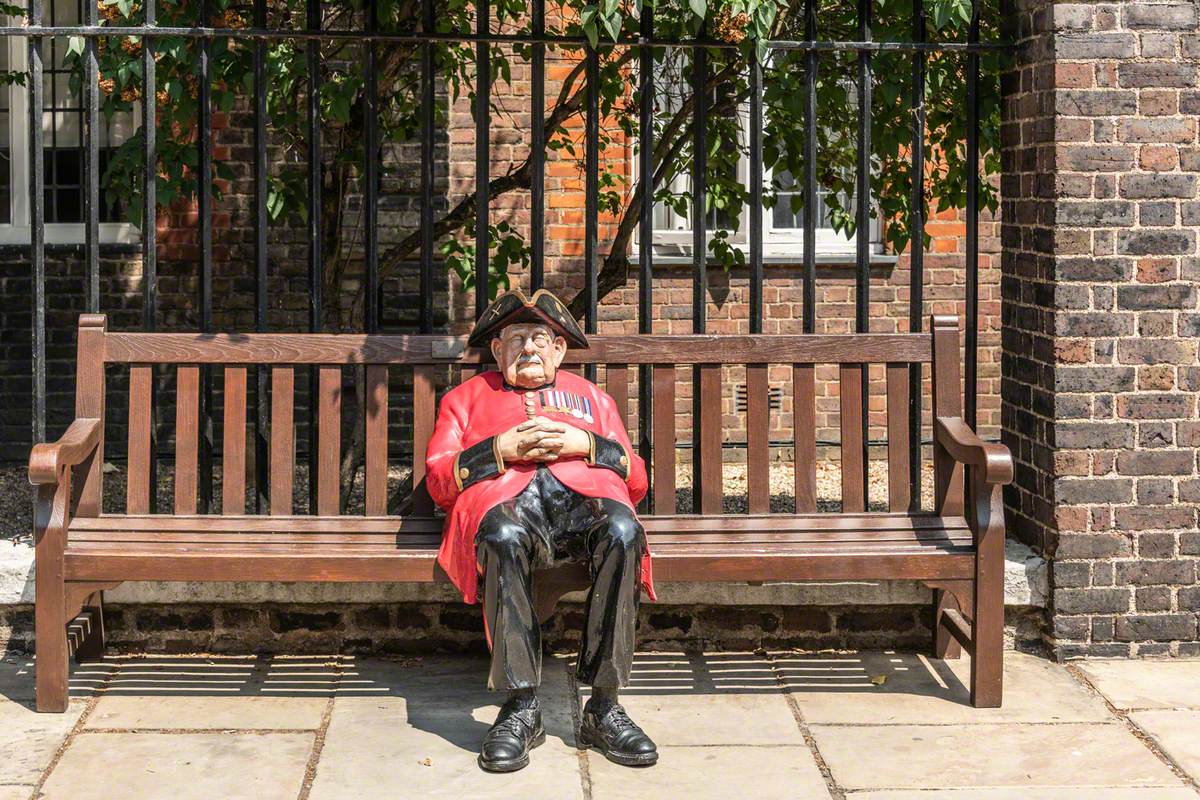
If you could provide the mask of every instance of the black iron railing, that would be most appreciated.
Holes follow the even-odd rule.
[[[86,309],[99,312],[100,186],[97,44],[101,37],[139,36],[144,99],[141,111],[145,166],[142,181],[143,328],[154,330],[157,316],[156,162],[156,43],[169,36],[197,42],[199,175],[209,175],[212,162],[212,43],[220,39],[241,40],[252,48],[253,98],[254,328],[267,331],[268,285],[268,197],[267,60],[269,42],[302,41],[307,67],[309,329],[322,327],[321,173],[320,48],[324,42],[356,42],[362,46],[366,85],[365,160],[363,168],[365,327],[369,333],[379,330],[380,252],[378,221],[380,174],[379,87],[376,68],[381,46],[420,48],[420,332],[432,332],[434,271],[435,44],[475,45],[475,306],[481,312],[489,298],[489,115],[493,80],[490,47],[497,44],[528,46],[531,77],[529,142],[531,147],[530,211],[531,289],[540,288],[545,277],[545,83],[547,46],[576,48],[585,54],[587,87],[600,86],[600,48],[638,47],[638,175],[654,175],[654,47],[685,48],[693,53],[690,76],[694,93],[692,127],[692,316],[695,333],[706,329],[707,217],[706,213],[709,53],[739,46],[700,35],[697,39],[655,38],[655,8],[643,4],[638,33],[592,47],[586,37],[547,33],[544,0],[532,3],[528,32],[493,33],[487,0],[479,0],[474,32],[438,32],[433,0],[422,0],[419,31],[381,32],[375,4],[367,2],[363,30],[323,29],[321,0],[306,0],[306,26],[303,30],[269,28],[266,0],[253,0],[253,23],[247,28],[212,27],[210,0],[200,0],[196,26],[158,26],[154,0],[143,0],[143,25],[99,25],[95,0],[85,0],[85,25],[44,25],[44,0],[29,0],[27,26],[0,27],[0,34],[28,39],[30,249],[33,280],[33,440],[46,439],[46,281],[42,53],[47,36],[82,37],[86,43],[83,80]],[[979,54],[1005,47],[997,42],[980,43],[979,1],[973,0],[968,41],[927,41],[925,0],[913,0],[912,41],[872,41],[872,2],[858,0],[858,41],[819,41],[817,0],[803,0],[804,39],[766,41],[765,51],[804,51],[804,170],[798,181],[803,194],[803,331],[816,331],[817,83],[822,54],[853,53],[857,76],[856,331],[869,330],[871,277],[871,93],[874,59],[879,53],[908,52],[912,58],[912,175],[924,175],[926,60],[931,53],[965,53],[966,164],[979,164]],[[763,64],[749,60],[749,231],[747,256],[750,333],[763,331]],[[588,90],[585,111],[584,321],[587,332],[597,331],[598,199],[600,92]],[[971,168],[966,178],[966,415],[973,426],[977,405],[979,171]],[[638,330],[651,332],[655,185],[645,178],[637,186]],[[213,196],[209,181],[197,181],[200,330],[213,331]],[[910,226],[912,233],[909,326],[918,332],[923,324],[924,262],[920,236],[925,227],[922,180],[913,180]],[[201,507],[206,509],[212,494],[212,380],[204,369],[201,396]],[[256,445],[259,495],[265,505],[268,415],[266,371],[257,373]],[[921,415],[920,369],[912,369],[911,414],[912,430],[919,430]],[[641,368],[639,384],[640,410],[648,415],[652,401],[649,367]],[[920,436],[912,437],[913,502],[920,500]],[[649,459],[651,427],[643,415],[638,447]]]

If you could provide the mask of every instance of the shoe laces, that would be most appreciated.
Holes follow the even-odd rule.
[[[511,706],[506,704],[501,713],[500,717],[493,726],[493,731],[506,731],[518,736],[525,736],[527,732],[533,730],[534,726],[528,717],[532,717],[536,710],[537,706]]]
[[[637,726],[628,715],[622,705],[618,704],[614,704],[608,710],[601,719],[607,723],[607,726],[618,732],[633,728],[637,728]]]

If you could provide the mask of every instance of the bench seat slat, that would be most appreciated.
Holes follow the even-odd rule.
[[[285,531],[263,532],[137,531],[115,530],[77,533],[70,547],[104,546],[119,543],[172,543],[222,546],[259,543],[292,543],[304,546],[323,544],[357,543],[391,546],[399,542],[440,544],[441,536],[437,533],[406,533],[384,532],[348,533],[311,532],[299,533]],[[757,544],[783,547],[801,543],[830,546],[860,542],[868,545],[894,543],[931,544],[945,542],[968,545],[972,542],[969,531],[881,531],[763,532],[734,534],[674,533],[649,533],[650,544],[662,543],[674,545],[693,544],[698,546]]]
[[[382,551],[377,548],[347,549],[307,548],[300,551],[265,550],[258,546],[250,549],[209,547],[192,553],[170,547],[151,549],[130,547],[83,553],[67,549],[64,565],[68,581],[159,580],[256,581],[401,581],[426,582],[447,580],[436,564],[436,548],[430,546]],[[659,547],[656,556],[655,573],[659,581],[728,581],[757,580],[967,579],[973,574],[974,554],[966,548],[889,550],[879,548],[817,552],[773,549],[764,554],[745,548],[698,548],[691,545],[681,548]]]
[[[234,555],[253,560],[257,554],[304,557],[319,555],[335,558],[347,554],[369,554],[379,558],[405,558],[415,553],[437,552],[436,543],[405,545],[387,544],[341,543],[334,545],[314,545],[271,543],[236,544],[217,548],[205,543],[141,543],[120,543],[119,547],[94,543],[68,549],[67,554],[81,559],[118,556],[130,558],[177,555],[195,557],[229,558]],[[668,559],[723,556],[733,558],[791,556],[795,557],[828,558],[846,555],[881,555],[931,557],[946,555],[971,555],[970,547],[948,543],[934,545],[846,543],[835,546],[800,544],[781,546],[776,543],[727,543],[723,545],[679,545],[660,547],[655,558]],[[160,573],[158,578],[166,579],[167,575]]]
[[[107,515],[98,517],[72,519],[70,527],[71,535],[84,531],[128,530],[267,531],[272,530],[342,532],[441,532],[443,521],[437,517],[355,516],[230,516]],[[760,530],[775,531],[802,530],[825,531],[912,530],[967,529],[963,517],[940,517],[930,514],[913,515],[878,513],[846,514],[816,513],[807,515],[734,515],[710,517],[686,515],[645,516],[640,520],[648,532],[672,532],[711,531],[717,533]]]

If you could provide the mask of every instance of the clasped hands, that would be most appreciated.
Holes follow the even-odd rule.
[[[507,462],[531,461],[536,462],[552,462],[564,457],[588,455],[590,448],[590,438],[584,430],[569,424],[542,416],[537,416],[526,420],[498,435],[498,447],[501,457]]]

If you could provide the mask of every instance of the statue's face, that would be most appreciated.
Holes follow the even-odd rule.
[[[558,367],[565,356],[567,344],[563,336],[558,336],[547,326],[540,324],[513,324],[504,328],[498,337],[493,338],[490,345],[492,353],[500,370],[510,385],[521,388],[534,388],[553,381]]]

